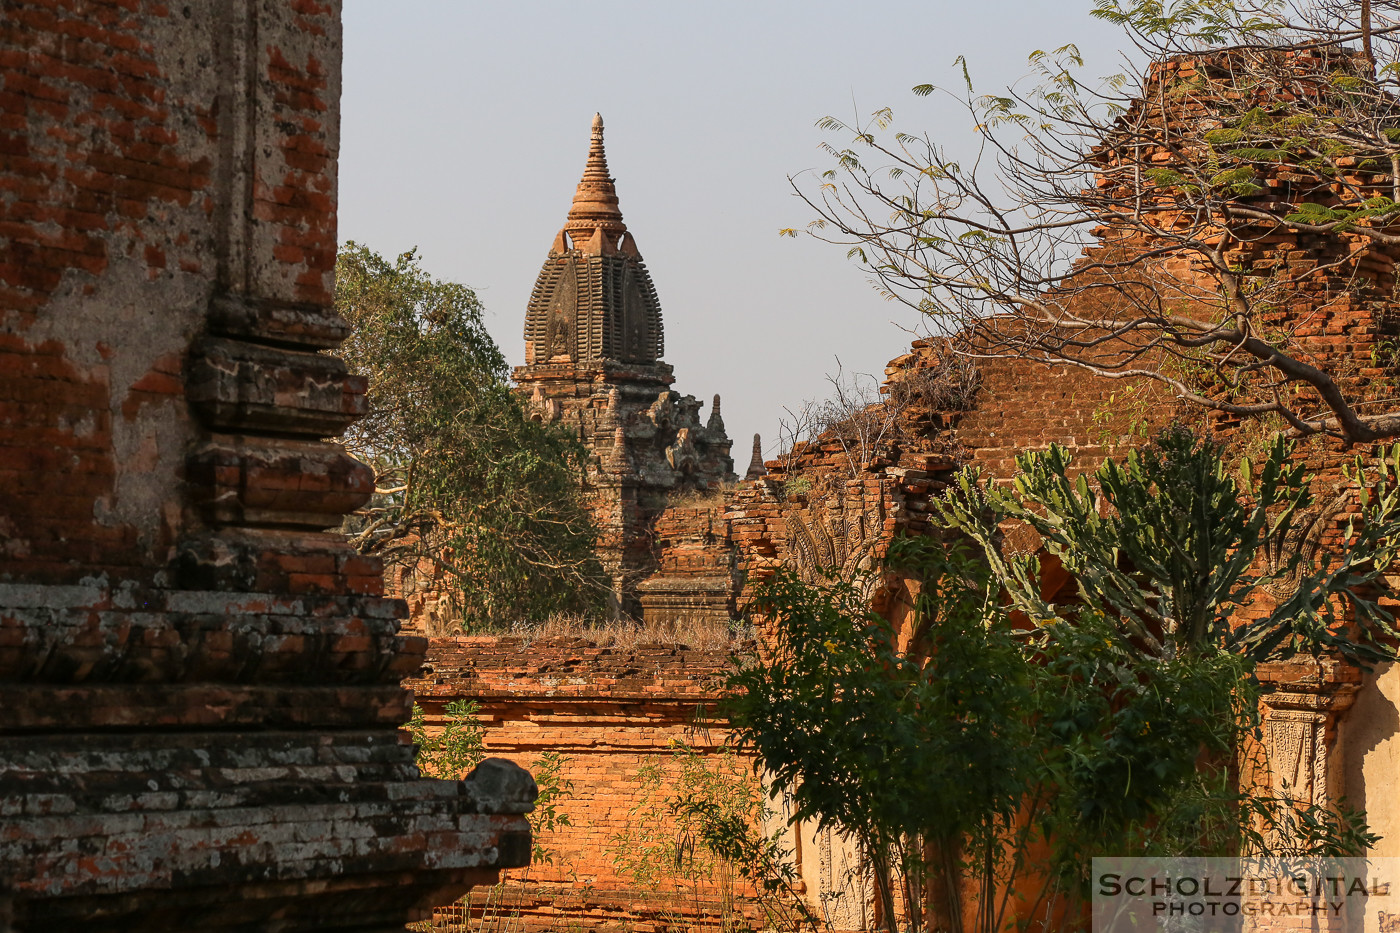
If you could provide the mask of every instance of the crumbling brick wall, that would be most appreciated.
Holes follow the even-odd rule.
[[[737,609],[745,609],[754,585],[784,566],[812,578],[821,570],[878,571],[869,578],[871,603],[894,618],[907,606],[901,580],[877,570],[893,535],[929,532],[929,503],[957,469],[970,463],[998,480],[1013,476],[1017,454],[1059,443],[1071,449],[1083,470],[1138,446],[1171,421],[1183,421],[1241,448],[1268,436],[1233,417],[1204,416],[1151,384],[1104,380],[1078,368],[1007,359],[979,361],[981,389],[957,406],[914,405],[899,413],[900,428],[855,461],[832,431],[766,464],[770,475],[742,484],[726,499],[723,532],[711,513],[676,507],[658,522],[656,539],[664,570],[701,579],[719,568],[722,547],[737,549]],[[1295,281],[1295,301],[1266,324],[1285,327],[1302,355],[1341,374],[1347,391],[1371,398],[1393,390],[1396,378],[1394,260],[1386,250],[1362,247],[1358,238],[1275,233],[1240,244],[1229,260],[1241,267],[1275,269]],[[590,692],[617,689],[626,703],[634,686],[620,688],[605,662],[547,652],[536,668],[535,646],[501,644],[505,653],[489,675],[455,662],[439,667],[417,689],[437,704],[452,696],[496,696],[486,705],[493,745],[527,754],[534,737],[567,725],[600,761],[613,762],[594,774],[598,784],[628,790],[618,777],[633,766],[632,753],[671,733],[646,716],[618,720],[603,711],[581,712]],[[1342,783],[1365,790],[1359,760],[1342,777],[1314,752],[1335,742],[1337,719],[1358,692],[1377,710],[1389,702],[1372,681],[1361,687],[1347,671],[1304,665],[1294,670],[1264,673],[1282,683],[1265,715],[1270,743],[1305,754],[1311,789],[1325,803]],[[887,390],[893,399],[902,385],[944,365],[949,346],[943,340],[920,340],[889,365]],[[1313,443],[1300,454],[1333,478],[1341,454]],[[657,678],[652,707],[689,696],[686,685]],[[1160,274],[1186,282],[1196,274],[1189,263],[1168,257]],[[1091,250],[1143,248],[1100,229],[1106,243]],[[598,920],[607,913],[597,898],[571,907]],[[599,801],[588,806],[602,824],[621,801]],[[1371,730],[1356,757],[1393,740]],[[822,893],[814,866],[803,861],[815,895]],[[607,879],[604,862],[593,856],[594,880]],[[1271,190],[1287,183],[1286,177],[1264,179]],[[431,657],[455,650],[435,643]],[[1036,547],[1028,538],[1012,545]]]
[[[869,451],[846,470],[847,482],[893,481],[910,453],[928,448],[948,452],[948,467],[970,465],[1002,480],[1014,474],[1016,454],[1058,443],[1068,448],[1085,468],[1141,445],[1165,425],[1179,421],[1242,450],[1259,444],[1286,424],[1255,423],[1178,400],[1168,386],[1145,378],[1107,379],[1070,364],[1051,365],[1015,355],[1026,322],[1010,316],[991,316],[952,338],[916,340],[908,352],[889,363],[884,390],[892,400],[921,376],[938,370],[958,349],[981,357],[1008,352],[1005,358],[978,358],[981,386],[969,402],[948,408],[914,402],[901,412],[902,430],[881,450]],[[1256,328],[1300,359],[1332,374],[1347,397],[1368,403],[1393,398],[1400,373],[1393,336],[1399,327],[1395,249],[1352,230],[1323,233],[1287,230],[1262,224],[1225,233],[1207,221],[1201,237],[1216,235],[1224,264],[1267,283],[1281,297],[1261,309]],[[1207,269],[1166,235],[1123,226],[1103,225],[1075,267],[1078,271],[1044,297],[1095,320],[1115,320],[1136,316],[1129,299],[1139,292],[1170,295],[1172,301],[1207,318],[1220,310],[1200,304],[1220,290]],[[1109,169],[1121,159],[1170,167],[1181,154],[1164,144],[1154,148],[1143,139],[1170,138],[1163,126],[1218,125],[1209,93],[1199,92],[1250,55],[1265,60],[1264,67],[1302,82],[1328,79],[1343,52],[1234,49],[1175,59],[1152,68],[1142,95],[1119,122],[1157,128],[1127,139],[1110,134],[1095,152],[1101,188],[1120,183]],[[746,485],[737,496],[734,530],[751,568],[782,555],[805,537],[792,513],[810,512],[814,499],[831,500],[843,454],[836,429],[768,464],[778,499],[792,506],[767,506],[785,516],[767,535],[756,532],[754,490]],[[1283,164],[1259,172],[1254,193],[1240,195],[1241,202],[1273,205],[1281,199],[1331,204],[1342,182],[1294,189],[1303,179]],[[1111,370],[1148,341],[1130,332],[1095,347],[1082,361]],[[1342,457],[1321,440],[1299,451],[1315,467],[1333,474]],[[1361,188],[1378,183],[1363,166],[1343,159],[1338,165],[1347,183]],[[1172,206],[1172,188],[1164,183],[1144,188],[1143,197],[1154,206]],[[1167,211],[1151,215],[1165,232],[1197,220]],[[919,531],[920,523],[896,514],[887,532]],[[1146,352],[1144,366],[1161,362],[1162,356]],[[1075,336],[1085,341],[1101,334],[1088,330]]]
[[[553,862],[533,865],[525,876],[513,873],[501,896],[524,916],[520,929],[550,929],[560,912],[584,930],[639,929],[635,924],[719,926],[723,913],[722,886],[700,885],[697,899],[664,884],[657,890],[640,887],[615,858],[616,840],[636,819],[639,773],[645,765],[659,766],[673,781],[681,768],[674,752],[678,743],[711,760],[726,753],[727,730],[712,717],[733,661],[727,652],[694,650],[678,645],[641,645],[634,648],[607,647],[577,639],[534,641],[503,637],[432,638],[423,675],[409,682],[430,729],[441,728],[445,705],[460,698],[478,702],[487,751],[529,766],[543,751],[556,750],[567,758],[562,776],[573,790],[558,806],[571,823],[541,840],[552,852]],[[750,888],[739,886],[739,911],[758,916]],[[437,913],[439,923],[462,917],[462,909],[444,908]],[[478,915],[485,908],[486,894],[473,895]]]
[[[166,4],[145,0],[3,0],[0,23],[0,801],[0,931],[210,929],[397,930],[422,907],[528,859],[529,776],[497,762],[480,782],[419,781],[411,747],[397,732],[411,705],[398,679],[418,668],[425,643],[398,634],[403,603],[383,597],[379,563],[356,555],[331,528],[371,492],[371,472],[329,441],[364,411],[365,382],[328,353],[347,333],[332,306],[341,24],[338,2]]]
[[[754,587],[783,567],[810,581],[831,570],[864,581],[873,604],[884,610],[897,595],[898,583],[880,570],[892,537],[901,531],[915,535],[928,529],[929,497],[942,488],[959,463],[954,450],[910,425],[891,435],[853,468],[847,449],[830,432],[810,442],[799,443],[781,459],[767,462],[768,475],[739,485],[727,504],[726,518],[737,547],[742,588],[738,600],[740,611],[748,611]]]
[[[1081,471],[1140,446],[1169,423],[1183,423],[1226,444],[1230,455],[1257,454],[1283,424],[1253,423],[1177,401],[1164,386],[1145,380],[1109,380],[1076,367],[1013,359],[979,359],[980,388],[967,404],[945,407],[915,405],[901,414],[903,430],[852,469],[836,429],[768,464],[769,478],[741,485],[727,513],[747,585],[782,566],[810,575],[820,566],[846,572],[874,569],[893,535],[926,532],[927,495],[938,490],[954,468],[969,465],[1002,482],[1014,476],[1016,455],[1057,443],[1071,450]],[[1233,268],[1266,273],[1288,298],[1257,321],[1260,332],[1285,341],[1289,352],[1333,375],[1349,398],[1385,404],[1395,396],[1397,304],[1394,250],[1351,232],[1333,236],[1260,229],[1231,243],[1224,260]],[[1344,795],[1369,807],[1372,828],[1393,836],[1400,818],[1385,793],[1400,735],[1377,721],[1400,694],[1394,672],[1360,672],[1329,660],[1262,666],[1258,675],[1273,686],[1263,704],[1262,744],[1269,755],[1265,781],[1308,803],[1328,806]],[[894,403],[909,382],[946,364],[952,340],[920,340],[889,365],[886,392]],[[1348,484],[1338,466],[1353,453],[1319,438],[1301,445],[1296,456],[1319,474],[1316,491],[1324,501]],[[1205,282],[1199,268],[1182,256],[1167,255],[1149,271],[1176,297]],[[1103,227],[1081,266],[1094,268],[1094,260],[1160,246],[1146,237]],[[869,578],[871,603],[897,623],[906,604],[897,575]],[[1161,83],[1212,75],[1212,62],[1182,60],[1153,75]],[[1013,332],[1018,323],[994,318],[986,324],[993,338],[973,332],[955,336],[962,348],[981,353],[1002,327]],[[1293,179],[1282,169],[1259,179],[1263,200],[1285,196]],[[1028,528],[1008,528],[1008,547],[1033,550],[1040,544]],[[1324,547],[1335,544],[1349,507],[1320,525]],[[1206,112],[1173,113],[1170,99],[1161,109],[1172,119],[1209,119]],[[1050,569],[1042,582],[1049,588],[1064,584]],[[1331,193],[1322,189],[1311,194],[1324,204]],[[1099,317],[1113,319],[1114,308],[1100,308]]]
[[[861,503],[867,514],[887,519],[866,549],[878,557],[894,534],[924,532],[925,504],[908,485],[908,459],[929,448],[946,450],[947,460],[918,478],[936,491],[956,466],[973,465],[996,481],[1013,477],[1017,454],[1059,443],[1077,457],[1081,471],[1147,443],[1158,430],[1176,421],[1226,444],[1229,455],[1256,454],[1284,424],[1253,423],[1177,401],[1162,385],[1146,380],[1108,380],[1076,367],[1011,358],[978,360],[981,387],[969,404],[952,409],[917,407],[905,413],[905,432],[843,476],[841,448],[833,431],[769,464],[770,478],[742,486],[731,503],[730,520],[749,584],[779,566],[866,569],[843,555],[856,554],[855,542],[868,542],[876,522],[852,523],[850,501]],[[1333,235],[1258,230],[1232,244],[1225,257],[1232,268],[1266,272],[1289,298],[1257,322],[1261,332],[1286,336],[1289,353],[1333,375],[1349,398],[1389,405],[1397,387],[1395,251],[1351,232]],[[1400,694],[1393,672],[1361,672],[1330,660],[1306,660],[1260,667],[1259,676],[1273,687],[1263,703],[1262,743],[1270,760],[1266,781],[1308,803],[1332,806],[1342,794],[1369,807],[1372,828],[1392,836],[1400,818],[1385,793],[1400,736],[1377,720]],[[1318,475],[1316,492],[1321,503],[1349,485],[1338,467],[1353,453],[1320,438],[1302,444],[1295,455]],[[903,383],[944,364],[950,340],[921,340],[889,365],[886,390],[893,399]],[[1084,265],[1111,252],[1145,251],[1156,245],[1145,237],[1101,227]],[[1174,296],[1190,292],[1201,271],[1183,257],[1167,255],[1154,271]],[[888,577],[872,581],[871,601],[898,622],[900,580]],[[1156,82],[1211,75],[1213,63],[1182,60],[1153,75]],[[1263,199],[1280,197],[1294,179],[1283,169],[1259,179]],[[1349,507],[1319,525],[1323,548],[1336,544]],[[1033,550],[1039,543],[1028,529],[1009,528],[1008,546]],[[957,335],[963,349],[985,350],[987,339],[974,333]],[[1209,113],[1171,113],[1171,119],[1204,119]],[[1019,325],[992,319],[990,330]],[[1324,203],[1330,192],[1321,189],[1312,195]],[[1354,704],[1365,716],[1346,713]]]
[[[158,39],[158,21],[128,4],[66,9],[64,4],[6,3],[3,25],[4,162],[0,166],[4,259],[0,272],[5,419],[0,421],[4,499],[0,521],[7,575],[40,582],[73,583],[95,571],[148,577],[165,562],[184,521],[178,484],[179,459],[192,429],[184,396],[184,358],[210,294],[214,199],[209,128],[196,122],[213,109],[215,78],[184,91],[206,105],[194,108],[169,82],[175,47]],[[121,314],[96,314],[96,307],[120,307]]]
[[[735,616],[735,595],[737,588],[737,554],[725,516],[724,491],[720,490],[699,501],[681,501],[668,506],[656,519],[651,530],[652,549],[657,563],[656,572],[639,584],[638,589],[644,618],[650,623],[673,626],[699,623],[725,627]]]

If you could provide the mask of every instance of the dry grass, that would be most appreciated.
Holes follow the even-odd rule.
[[[625,620],[600,622],[582,617],[559,615],[539,623],[517,623],[501,633],[527,640],[579,639],[601,647],[613,647],[628,649],[651,645],[687,648],[700,651],[724,651],[736,649],[754,640],[753,626],[746,622],[718,621],[711,618],[694,618],[662,623]]]
[[[690,489],[671,493],[666,500],[667,507],[700,509],[707,508],[723,508],[726,499],[733,491],[737,484],[722,484],[714,488],[703,490]]]

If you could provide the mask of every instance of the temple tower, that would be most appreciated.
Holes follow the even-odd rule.
[[[554,240],[529,300],[525,322],[526,362],[513,373],[520,391],[529,398],[534,419],[575,429],[591,453],[585,479],[600,530],[599,556],[613,581],[614,610],[621,614],[641,617],[637,585],[658,568],[651,540],[652,527],[674,493],[710,491],[736,479],[717,394],[709,417],[702,423],[699,414],[704,402],[672,391],[673,368],[661,360],[664,347],[661,312],[656,292],[633,236],[626,227],[605,155],[602,117],[595,114],[586,164],[565,223]]]

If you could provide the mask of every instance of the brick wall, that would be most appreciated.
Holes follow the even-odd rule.
[[[638,586],[644,618],[650,623],[679,625],[699,622],[725,626],[735,615],[737,554],[725,516],[724,493],[717,491],[701,501],[669,505],[657,518],[651,532],[657,570]]]
[[[1171,423],[1182,423],[1225,444],[1231,458],[1249,452],[1256,460],[1283,423],[1251,422],[1178,401],[1166,386],[1146,380],[1106,379],[1076,367],[1015,359],[978,359],[981,387],[967,406],[941,408],[915,404],[886,445],[850,463],[836,433],[832,431],[768,464],[769,478],[741,485],[727,513],[748,583],[781,565],[804,574],[815,565],[867,570],[863,553],[878,558],[893,534],[925,531],[926,499],[959,465],[975,466],[997,481],[1013,477],[1016,455],[1057,443],[1069,448],[1081,470],[1093,469],[1106,458],[1120,458]],[[1353,234],[1325,236],[1253,230],[1225,252],[1231,268],[1268,271],[1267,286],[1284,297],[1257,322],[1259,331],[1284,342],[1289,353],[1333,376],[1349,399],[1392,408],[1398,378],[1393,345],[1397,325],[1394,251]],[[1392,671],[1362,672],[1341,663],[1309,660],[1261,667],[1258,675],[1270,686],[1261,708],[1261,749],[1268,753],[1262,782],[1306,802],[1330,807],[1343,795],[1366,804],[1373,829],[1393,836],[1400,820],[1385,791],[1391,784],[1398,738],[1393,720],[1381,726],[1376,711],[1393,707],[1397,689]],[[1303,442],[1295,455],[1317,473],[1316,492],[1325,501],[1350,486],[1338,468],[1352,453],[1325,438]],[[887,368],[887,391],[893,401],[906,381],[943,366],[951,346],[947,340],[919,340]],[[1141,274],[1171,296],[1210,293],[1200,269],[1181,256],[1169,255]],[[1083,264],[1160,245],[1141,237],[1125,240],[1117,230],[1101,229],[1102,244],[1089,250]],[[875,607],[899,622],[902,580],[871,579],[869,596]],[[1004,319],[990,319],[985,332],[959,335],[963,348],[982,351],[1020,326]],[[1320,526],[1323,549],[1337,545],[1341,526],[1352,513],[1349,505]],[[1006,527],[1008,547],[1034,550],[1039,543],[1030,529]],[[1291,180],[1283,172],[1261,179],[1265,199],[1276,198]],[[1096,309],[1102,319],[1125,313],[1111,307]],[[1123,347],[1108,343],[1099,363]],[[1209,117],[1199,112],[1172,115],[1185,120]],[[916,459],[941,451],[943,461]],[[1167,69],[1196,70],[1186,61]],[[1367,714],[1348,713],[1354,703]]]
[[[970,464],[1003,481],[1014,475],[1016,455],[1060,443],[1077,456],[1079,469],[1093,469],[1106,457],[1121,457],[1172,422],[1183,422],[1228,443],[1233,454],[1259,447],[1271,430],[1180,403],[1162,386],[1144,381],[1107,380],[1075,367],[1005,359],[979,361],[981,387],[966,406],[913,405],[895,415],[895,429],[857,456],[831,431],[767,464],[769,475],[743,484],[725,498],[721,522],[714,507],[672,506],[654,524],[655,582],[720,580],[729,565],[736,609],[744,610],[751,586],[782,566],[812,578],[819,569],[876,570],[894,534],[929,532],[929,503],[957,468]],[[559,869],[532,870],[533,887],[519,893],[532,925],[543,926],[552,908],[566,911],[571,922],[664,925],[664,918],[626,908],[625,880],[611,873],[604,844],[636,797],[631,777],[642,762],[664,756],[667,741],[682,737],[713,755],[713,739],[688,727],[683,713],[710,689],[718,659],[672,650],[620,652],[591,645],[436,640],[429,651],[433,669],[414,688],[432,717],[450,697],[470,696],[482,701],[490,747],[526,760],[548,745],[566,750],[577,785],[589,787],[576,802],[580,821],[556,841],[584,892],[574,888],[575,876]],[[1227,260],[1239,268],[1274,269],[1290,299],[1262,324],[1287,333],[1294,353],[1337,375],[1348,393],[1371,400],[1393,395],[1398,374],[1388,342],[1400,329],[1395,311],[1394,256],[1358,238],[1269,233],[1238,244]],[[1364,800],[1368,772],[1372,799],[1380,797],[1375,774],[1390,776],[1395,731],[1360,722],[1348,772],[1328,766],[1339,719],[1358,690],[1369,710],[1390,708],[1376,678],[1326,666],[1292,665],[1263,672],[1277,688],[1265,713],[1265,741],[1280,760],[1296,761],[1318,802],[1327,802],[1342,785]],[[902,384],[943,366],[949,346],[942,340],[919,340],[888,366],[890,407]],[[904,580],[878,573],[869,578],[869,599],[897,621],[907,603]],[[1188,295],[1199,283],[1199,270],[1179,256],[1167,256],[1151,273]],[[1315,441],[1299,453],[1323,474],[1322,485],[1336,482],[1343,453]],[[814,896],[824,894],[818,840],[803,836],[802,869]],[[1100,229],[1104,242],[1088,255],[1147,246]],[[653,605],[668,612],[666,592],[658,585]],[[1289,180],[1273,176],[1262,183],[1274,190]],[[572,900],[561,900],[549,886],[566,887]],[[1011,546],[1036,547],[1033,536]]]
[[[799,443],[781,459],[767,462],[768,475],[739,485],[727,502],[725,517],[736,548],[741,588],[736,599],[740,611],[748,611],[753,586],[769,578],[781,567],[811,581],[830,568],[864,581],[869,599],[881,611],[894,611],[901,598],[902,582],[879,570],[891,539],[900,531],[917,535],[929,529],[929,498],[943,488],[959,464],[957,451],[942,438],[926,432],[917,420],[906,420],[863,456],[856,457],[830,432],[812,441]]]
[[[104,567],[130,575],[162,564],[183,522],[174,462],[191,434],[183,394],[184,351],[201,322],[212,289],[213,230],[206,219],[215,209],[210,145],[217,81],[213,74],[186,84],[171,73],[180,45],[167,40],[181,27],[177,12],[136,4],[76,5],[7,2],[0,34],[3,110],[0,171],[0,300],[5,322],[0,358],[0,481],[7,493],[0,507],[6,573],[55,582],[72,582]],[[98,304],[117,313],[95,314]]]
[[[501,755],[528,767],[545,750],[559,751],[567,759],[562,778],[573,783],[573,793],[559,804],[572,823],[541,840],[555,854],[553,863],[533,865],[525,877],[515,873],[503,896],[526,917],[522,929],[545,929],[561,915],[584,930],[621,930],[720,925],[723,913],[722,886],[701,885],[698,898],[662,886],[658,892],[637,886],[609,849],[636,818],[628,814],[639,802],[639,770],[657,764],[666,776],[666,792],[674,792],[680,767],[673,750],[677,742],[716,762],[722,754],[727,735],[722,722],[708,722],[732,663],[726,653],[669,646],[607,647],[576,639],[525,642],[515,637],[432,638],[423,675],[409,683],[432,731],[441,727],[445,704],[461,698],[478,702],[488,755]],[[747,889],[741,887],[739,911],[759,916]],[[460,910],[439,910],[439,923],[461,916]],[[486,898],[476,894],[478,915]]]
[[[329,441],[365,411],[365,382],[329,354],[347,332],[332,306],[340,77],[340,4],[305,0],[281,4],[136,0],[2,0],[0,21],[0,930],[313,929],[395,930],[429,904],[528,859],[529,777],[499,762],[468,783],[418,780],[411,747],[397,732],[411,705],[398,679],[419,666],[425,643],[398,634],[403,603],[383,598],[379,562],[358,557],[331,528],[370,494],[371,472]]]

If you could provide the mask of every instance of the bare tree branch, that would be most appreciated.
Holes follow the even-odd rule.
[[[1383,372],[1396,354],[1387,327],[1400,334],[1395,268],[1400,252],[1400,6],[1392,0],[1299,3],[1161,4],[1099,0],[1097,15],[1123,26],[1148,63],[1091,87],[1077,75],[1082,63],[1073,46],[1031,56],[1037,83],[996,94],[957,91],[979,144],[972,159],[958,159],[934,136],[890,132],[888,109],[858,127],[827,117],[820,126],[852,137],[849,145],[827,145],[836,167],[794,187],[815,214],[810,235],[845,246],[883,294],[917,309],[968,358],[1019,358],[1072,365],[1110,378],[1151,379],[1189,403],[1234,416],[1280,416],[1297,435],[1327,435],[1349,446],[1400,435],[1400,409],[1394,408],[1395,384]],[[1326,330],[1346,321],[1344,341]]]

